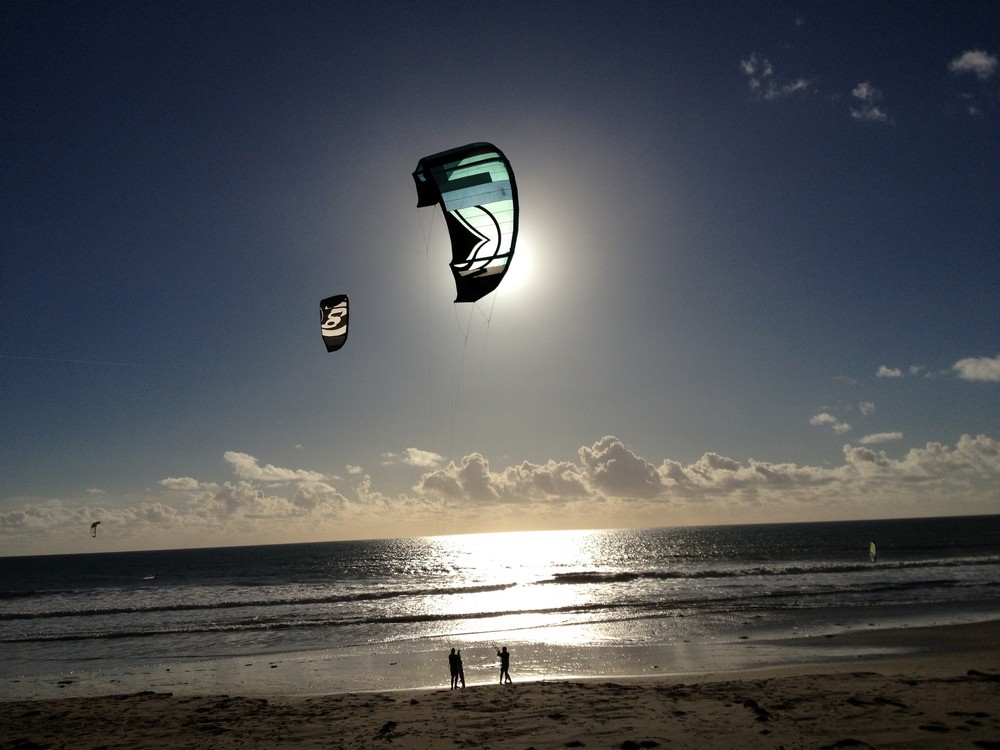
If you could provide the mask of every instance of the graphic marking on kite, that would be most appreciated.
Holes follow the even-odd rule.
[[[322,300],[320,304],[321,310],[321,332],[328,352],[338,351],[346,341],[348,333],[348,309],[349,303],[347,295],[335,295]]]

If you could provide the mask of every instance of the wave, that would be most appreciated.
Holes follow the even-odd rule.
[[[987,557],[944,560],[931,560],[870,563],[817,563],[809,565],[758,565],[749,567],[667,571],[663,570],[628,571],[577,571],[554,574],[551,578],[540,580],[538,584],[592,584],[625,583],[637,580],[669,580],[731,578],[740,578],[750,576],[772,577],[825,574],[854,573],[865,571],[907,570],[929,568],[967,567],[971,565],[1000,565],[1000,557]]]
[[[0,601],[4,600],[26,598],[34,596],[38,593],[34,591],[0,591]]]
[[[365,631],[371,628],[469,621],[491,621],[518,616],[568,617],[578,624],[609,621],[624,621],[651,618],[682,618],[702,615],[730,615],[735,612],[754,612],[820,609],[840,606],[864,606],[900,602],[892,595],[910,591],[921,591],[923,604],[939,598],[934,592],[981,585],[953,578],[949,579],[887,583],[872,581],[873,585],[849,585],[804,591],[799,589],[743,591],[734,596],[717,594],[695,599],[650,597],[581,602],[552,607],[454,612],[429,611],[408,613],[360,612],[331,615],[292,611],[270,616],[258,609],[255,614],[227,621],[208,617],[172,625],[148,616],[156,613],[147,610],[137,613],[149,623],[144,628],[133,619],[124,620],[119,629],[77,629],[73,632],[44,632],[43,625],[31,625],[33,631],[0,635],[0,643],[96,641],[182,635],[294,631],[325,628],[339,630],[354,628]],[[176,607],[171,609],[211,609],[215,607]]]
[[[148,629],[135,628],[112,631],[96,631],[69,633],[37,633],[8,636],[0,636],[0,643],[57,642],[93,640],[105,640],[214,633],[323,628],[339,628],[357,626],[412,624],[469,620],[486,620],[517,615],[561,615],[624,608],[623,602],[583,605],[568,605],[563,607],[458,613],[417,613],[402,615],[379,615],[364,617],[318,618],[294,620],[256,617],[236,622],[195,622],[175,627],[154,626]]]
[[[1000,566],[1000,556],[959,560],[942,560],[870,564],[757,565],[747,567],[668,571],[661,570],[615,571],[581,570],[555,574],[530,585],[612,585],[643,581],[669,581],[759,578],[772,581],[768,592],[746,589],[725,600],[733,603],[748,597],[827,596],[833,593],[859,595],[932,587],[984,586],[995,581],[978,580],[969,584],[958,578],[939,579],[911,578],[907,580],[885,579],[884,574],[890,571],[953,568],[972,565]],[[12,609],[0,613],[0,622],[79,618],[95,618],[113,616],[143,616],[169,613],[253,610],[265,612],[270,608],[362,604],[366,602],[386,601],[391,610],[391,602],[424,597],[444,597],[499,592],[524,584],[504,583],[463,586],[408,588],[315,595],[281,595],[243,599],[221,599],[217,597],[209,601],[167,601],[117,606],[86,606],[45,610],[34,604],[32,609]],[[775,587],[781,577],[807,576],[832,576],[829,584],[821,579],[813,580],[804,590],[798,583],[790,593]],[[34,602],[44,597],[38,592],[8,592],[7,599],[30,599]],[[708,603],[711,599],[681,596],[678,601]],[[691,593],[706,593],[693,586]],[[634,605],[642,601],[640,597],[631,600]]]
[[[56,618],[144,614],[206,610],[215,610],[327,604],[337,604],[427,596],[485,593],[505,590],[518,584],[512,583],[461,587],[415,589],[365,592],[307,597],[283,597],[267,599],[249,600],[215,601],[208,603],[179,603],[153,606],[109,607],[99,607],[65,610],[0,613],[0,621],[24,620]]]

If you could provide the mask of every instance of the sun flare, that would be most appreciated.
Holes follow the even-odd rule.
[[[530,287],[534,270],[534,250],[530,239],[519,234],[514,255],[511,261],[500,288],[502,294],[520,294]]]

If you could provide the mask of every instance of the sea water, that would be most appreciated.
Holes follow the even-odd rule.
[[[201,549],[0,558],[0,693],[16,696],[18,681],[34,676],[212,659],[259,659],[276,654],[339,653],[364,648],[390,654],[461,647],[491,654],[497,643],[550,647],[549,653],[599,646],[632,647],[718,643],[826,634],[864,628],[957,623],[1000,618],[1000,516],[819,523],[512,533]],[[869,542],[878,544],[878,562],[869,560]]]

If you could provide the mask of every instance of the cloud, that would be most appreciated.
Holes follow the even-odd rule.
[[[406,449],[403,460],[406,465],[411,466],[425,468],[435,467],[441,463],[443,456],[434,452],[422,450],[411,447]]]
[[[655,467],[631,451],[618,439],[612,436],[606,436],[589,448],[585,447],[580,448],[579,455],[583,464],[589,471],[594,486],[615,496],[633,497],[646,497],[657,494],[663,487]]]
[[[901,440],[904,435],[900,432],[888,432],[884,433],[877,433],[864,436],[858,442],[863,445],[876,444],[886,442]]]
[[[411,447],[405,450],[402,455],[390,452],[384,453],[382,457],[382,466],[388,466],[399,465],[410,466],[420,468],[436,468],[445,458],[439,454],[433,452]]]
[[[862,415],[866,416],[870,416],[875,413],[875,406],[874,402],[868,401],[858,403],[858,408]]]
[[[868,82],[861,82],[852,91],[852,96],[862,101],[858,108],[850,107],[852,117],[857,120],[888,123],[890,119],[888,115],[877,103],[884,97],[881,91]]]
[[[318,481],[326,478],[322,473],[303,470],[296,470],[280,468],[270,464],[261,467],[256,458],[244,453],[232,451],[226,451],[223,456],[225,461],[231,464],[236,475],[242,479],[247,479],[270,483],[282,483],[306,480],[311,481]]]
[[[1000,354],[993,358],[983,357],[962,359],[954,364],[953,369],[958,373],[958,377],[966,381],[983,382],[1000,382]]]
[[[170,477],[159,482],[160,496],[135,500],[101,497],[99,506],[52,500],[30,501],[0,514],[0,543],[6,554],[92,549],[88,531],[91,520],[102,519],[101,549],[154,548],[361,538],[533,528],[664,526],[686,523],[727,523],[993,512],[1000,478],[1000,444],[991,437],[963,435],[954,446],[931,442],[896,457],[873,446],[903,439],[899,432],[867,434],[856,445],[845,444],[839,464],[818,466],[735,458],[709,451],[690,463],[672,458],[649,460],[611,434],[577,450],[577,461],[527,461],[495,469],[478,451],[423,474],[409,493],[384,494],[367,474],[345,493],[323,480],[301,478],[294,482],[272,482],[271,477],[285,473],[244,457],[230,463],[252,466],[265,480],[242,479],[219,483],[187,477]],[[820,427],[843,424],[826,412],[813,418]],[[318,472],[298,471],[297,477],[319,476]]]
[[[189,477],[169,477],[159,481],[160,485],[170,490],[185,492],[210,491],[218,487],[214,483],[204,484],[193,478]]]
[[[983,50],[970,50],[963,53],[949,63],[949,70],[955,73],[971,73],[981,80],[986,80],[998,74],[1000,70],[1000,63],[995,55],[990,54]]]
[[[844,434],[852,429],[851,425],[841,421],[835,416],[825,412],[812,417],[809,421],[809,425],[821,427],[829,426],[835,434],[841,435]]]
[[[752,53],[747,59],[741,60],[740,66],[744,73],[751,77],[751,89],[760,84],[754,83],[754,79],[767,78],[773,76],[773,68],[769,61],[756,53]]]
[[[748,78],[748,87],[753,94],[767,100],[777,100],[801,92],[807,91],[810,87],[809,83],[804,77],[791,80],[776,75],[773,66],[767,59],[756,53],[752,53],[749,57],[740,61],[740,69]]]
[[[751,460],[745,463],[711,452],[689,465],[667,458],[658,466],[630,450],[615,436],[606,436],[592,446],[579,449],[580,463],[534,465],[529,462],[494,473],[480,454],[472,454],[461,462],[424,476],[414,492],[448,502],[452,508],[482,507],[484,500],[493,508],[519,505],[524,511],[565,506],[570,499],[591,507],[622,508],[621,500],[633,508],[653,508],[664,514],[668,508],[701,507],[704,501],[719,500],[731,512],[747,503],[767,502],[777,506],[826,501],[861,503],[869,501],[872,481],[881,487],[894,478],[900,483],[884,497],[906,496],[912,485],[951,482],[962,483],[978,478],[995,483],[1000,477],[1000,444],[989,438],[963,436],[954,450],[935,442],[909,452],[902,460],[863,446],[844,446],[844,465],[831,468]],[[896,432],[867,437],[868,442],[896,440]],[[988,486],[980,502],[988,504],[993,496]],[[551,478],[558,475],[559,483],[539,481],[539,477]]]
[[[1000,443],[986,436],[975,436],[963,435],[953,449],[940,443],[929,443],[923,448],[912,449],[901,459],[892,459],[883,452],[875,452],[868,448],[845,446],[844,451],[847,466],[855,470],[860,478],[871,479],[895,480],[907,483],[928,483],[944,479],[957,480],[976,477],[988,478],[995,483],[1000,477]]]
[[[961,380],[980,382],[1000,382],[1000,354],[995,357],[972,357],[959,360],[949,369],[938,371],[927,371],[925,367],[920,365],[914,365],[909,367],[906,373],[911,376],[917,376],[923,373],[923,378],[930,379],[946,376],[950,373],[955,373]],[[876,373],[877,378],[904,378],[904,372],[899,368],[891,368],[882,364]]]

